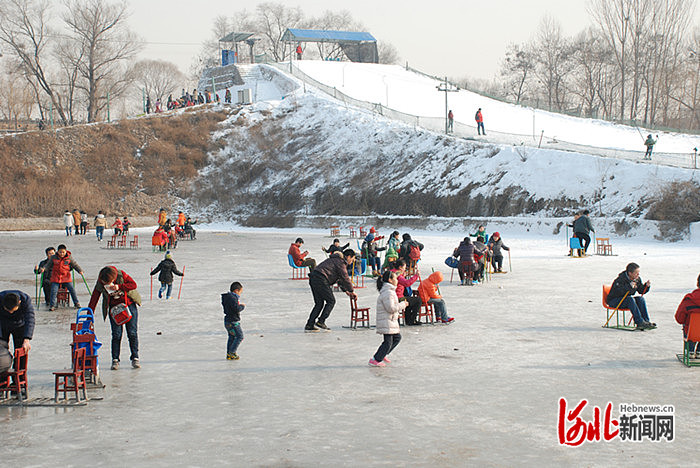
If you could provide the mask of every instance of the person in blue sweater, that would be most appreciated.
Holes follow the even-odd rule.
[[[244,337],[240,324],[240,312],[245,308],[245,304],[240,301],[240,297],[243,287],[240,282],[233,282],[230,286],[230,292],[222,294],[222,304],[225,316],[224,321],[224,326],[228,333],[227,352],[227,360],[238,360],[239,358],[236,352],[240,344]]]

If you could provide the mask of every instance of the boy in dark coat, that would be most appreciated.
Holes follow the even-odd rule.
[[[225,328],[228,332],[227,353],[227,360],[238,360],[239,358],[236,352],[240,344],[244,337],[240,324],[240,312],[245,308],[245,304],[240,301],[240,295],[243,288],[240,282],[233,282],[230,286],[230,292],[222,294],[222,304],[225,316],[224,321]]]
[[[184,274],[178,270],[175,263],[172,259],[171,252],[167,251],[164,260],[160,262],[156,268],[152,270],[150,274],[154,275],[159,272],[160,273],[158,278],[161,283],[161,286],[158,293],[158,298],[162,298],[162,294],[167,288],[166,296],[166,300],[169,300],[172,292],[173,274],[180,276],[184,276]]]

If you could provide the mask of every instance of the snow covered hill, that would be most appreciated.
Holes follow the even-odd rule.
[[[265,101],[234,111],[213,136],[224,146],[210,157],[208,166],[200,172],[194,203],[202,210],[219,216],[222,212],[236,219],[254,216],[271,220],[282,215],[365,215],[369,214],[435,216],[449,217],[534,215],[543,216],[567,216],[584,206],[610,217],[642,217],[660,187],[671,181],[694,180],[695,172],[687,169],[633,163],[628,161],[553,150],[490,144],[446,136],[387,119],[370,112],[351,108],[313,90],[303,93],[299,90],[280,101]]]
[[[488,141],[517,144],[539,144],[541,134],[545,145],[551,141],[556,146],[569,149],[565,143],[606,150],[594,152],[600,155],[608,154],[624,156],[626,152],[644,152],[643,135],[660,132],[615,124],[605,121],[573,117],[515,105],[488,98],[466,90],[448,93],[448,107],[453,110],[455,117],[455,132],[464,136],[476,136],[474,114],[478,108],[482,108]],[[433,120],[431,128],[444,128],[445,96],[435,88],[442,83],[430,77],[407,70],[402,66],[316,61],[296,61],[294,67],[313,79],[352,98],[381,105],[404,113],[419,116],[425,121]],[[700,147],[700,136],[662,132],[654,152],[665,154],[667,162],[674,165],[687,165],[694,148]]]

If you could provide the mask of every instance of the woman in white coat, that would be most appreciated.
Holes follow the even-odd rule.
[[[398,320],[400,311],[406,308],[407,302],[399,302],[396,292],[396,287],[398,282],[396,273],[387,269],[377,281],[377,287],[380,292],[377,302],[376,311],[376,330],[378,334],[383,334],[384,340],[373,357],[369,361],[369,366],[384,367],[390,362],[386,357],[400,342],[401,338]]]

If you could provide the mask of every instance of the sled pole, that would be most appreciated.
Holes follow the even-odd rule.
[[[608,324],[613,316],[616,315],[617,312],[622,303],[625,299],[629,293],[629,291],[625,293],[625,294],[617,306],[614,310],[613,314],[610,315],[610,316],[603,327],[607,327]]]
[[[83,274],[81,272],[81,276],[88,292],[91,296],[92,293]]]
[[[149,273],[150,279],[150,299],[152,302],[153,292],[153,277],[151,274],[153,270],[151,268]]]
[[[36,298],[36,305],[39,306],[39,277],[37,273],[35,273],[35,280]]]
[[[182,286],[184,278],[185,266],[183,266],[183,271],[182,269],[183,276],[181,276],[180,287],[179,285],[178,294],[178,301],[180,298],[181,293],[182,289]]]
[[[45,301],[47,301],[50,299],[46,297],[45,298],[46,294],[43,287],[44,282],[45,272],[42,272],[41,275],[40,292],[39,296],[40,298],[42,293],[43,293]]]
[[[441,296],[441,292],[438,284],[436,284],[436,287],[439,295],[440,294]],[[431,267],[431,269],[433,273],[435,272],[434,268]]]
[[[509,260],[509,271],[512,272],[512,268],[511,257],[510,249],[508,252]]]

